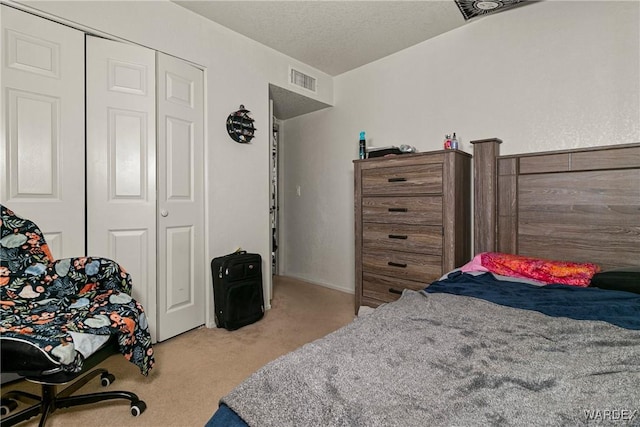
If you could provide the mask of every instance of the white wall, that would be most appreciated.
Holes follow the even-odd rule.
[[[331,105],[333,101],[333,85],[331,77],[323,73],[199,16],[173,3],[166,1],[69,1],[65,2],[43,1],[20,1],[29,10],[46,13],[55,19],[74,25],[95,30],[188,60],[206,68],[206,144],[208,259],[231,252],[238,247],[261,254],[263,258],[265,285],[271,278],[267,271],[270,264],[269,183],[269,105],[268,84],[272,83],[293,91],[298,90],[287,83],[289,65],[317,76],[319,92],[316,99]],[[251,111],[257,128],[256,137],[251,144],[239,144],[232,141],[226,131],[225,121],[229,113],[238,109],[241,103]]]
[[[497,137],[503,139],[501,154],[640,142],[640,2],[545,1],[480,19],[441,36],[334,78],[335,102],[333,108],[287,120],[284,124],[284,156],[285,238],[283,243],[286,273],[318,283],[354,291],[353,159],[357,158],[358,133],[366,130],[368,143],[377,146],[410,144],[422,151],[441,149],[444,133],[457,132],[463,142],[463,149],[471,152],[469,140]],[[295,185],[301,185],[301,197],[295,195]]]

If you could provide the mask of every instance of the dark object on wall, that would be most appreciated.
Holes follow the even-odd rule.
[[[214,258],[211,263],[213,282],[216,327],[234,330],[255,322],[261,319],[264,314],[264,302],[262,281],[261,256],[257,254],[246,253],[246,251],[238,251],[231,254]]]
[[[226,126],[230,137],[235,141],[239,143],[249,143],[254,136],[255,129],[253,124],[254,120],[249,115],[250,111],[245,109],[244,105],[240,105],[240,109],[230,114],[227,119]]]
[[[533,3],[533,0],[455,0],[455,1],[465,20],[469,20],[477,17],[495,13],[511,8],[517,5],[523,5]]]

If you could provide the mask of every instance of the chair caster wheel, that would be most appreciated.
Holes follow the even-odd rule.
[[[132,416],[136,417],[142,414],[146,409],[146,404],[145,402],[140,400],[131,404],[130,411]]]
[[[106,387],[113,383],[115,381],[115,377],[113,374],[107,373],[103,373],[101,376],[101,385],[104,387]]]
[[[2,416],[8,415],[11,411],[15,410],[18,406],[18,402],[16,400],[12,399],[2,399],[1,405],[0,409],[2,410],[0,412]]]

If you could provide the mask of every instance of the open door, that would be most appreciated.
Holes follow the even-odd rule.
[[[270,211],[270,250],[270,258],[268,268],[269,273],[267,279],[268,286],[267,293],[268,301],[267,306],[270,307],[270,302],[273,295],[273,277],[279,273],[279,207],[279,194],[278,190],[279,186],[279,141],[278,137],[279,133],[279,125],[278,120],[274,117],[273,106],[273,100],[270,99],[270,115],[269,128],[271,132],[270,136],[269,165]]]

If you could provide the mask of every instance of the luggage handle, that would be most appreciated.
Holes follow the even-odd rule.
[[[245,249],[244,251],[241,247],[239,247],[232,253],[226,255],[223,257],[226,257],[234,255],[242,255],[247,253]],[[221,264],[218,271],[218,276],[221,280],[223,277],[223,267]]]

